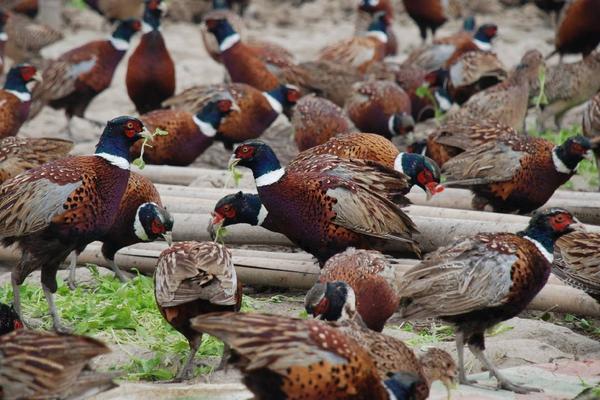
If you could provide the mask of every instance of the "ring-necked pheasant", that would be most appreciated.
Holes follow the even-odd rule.
[[[400,194],[406,194],[415,184],[427,193],[428,198],[444,190],[439,185],[441,177],[440,169],[434,161],[419,154],[401,153],[393,143],[380,135],[365,133],[349,133],[344,135],[339,135],[330,139],[324,143],[302,152],[291,161],[287,169],[301,166],[305,163],[309,163],[312,157],[323,154],[330,154],[344,159],[373,161],[401,173],[406,176],[408,183],[406,190]]]
[[[176,380],[187,379],[192,371],[194,357],[201,344],[203,331],[191,325],[190,319],[208,313],[227,311],[240,311],[242,299],[242,286],[236,274],[230,251],[223,245],[213,242],[179,242],[162,252],[158,260],[154,278],[155,282],[155,296],[158,307],[165,320],[189,340],[190,352],[188,359],[178,372]],[[224,367],[226,359],[229,355],[229,349],[226,342],[221,363],[219,368]]]
[[[185,166],[190,164],[208,148],[216,140],[221,140],[220,126],[222,121],[233,111],[241,111],[228,92],[218,92],[204,102],[202,109],[195,115],[186,111],[174,110],[157,110],[139,117],[145,125],[151,132],[158,128],[168,131],[168,135],[155,137],[153,146],[144,150],[144,162],[160,165],[164,164]],[[132,156],[139,157],[143,141],[138,141],[131,149]]]
[[[364,323],[368,328],[378,332],[382,331],[386,322],[396,311],[398,307],[397,282],[401,280],[402,271],[396,269],[396,264],[393,258],[385,256],[378,251],[349,248],[345,251],[331,257],[325,264],[320,274],[319,281],[310,289],[305,298],[305,307],[308,313],[329,321],[337,321],[341,319],[348,296],[348,291],[338,286],[337,281],[343,281],[353,289],[356,310]]]
[[[563,144],[556,146],[551,142],[542,138],[518,135],[513,137],[502,137],[467,150],[445,163],[443,169],[449,180],[448,186],[468,187],[474,194],[473,205],[474,209],[483,210],[488,204],[497,212],[516,212],[526,214],[544,205],[556,190],[573,176],[580,161],[587,156],[591,147],[590,141],[582,136],[569,137]],[[454,178],[458,182],[451,182]]]
[[[226,148],[231,149],[235,143],[239,143],[249,139],[258,138],[282,113],[290,118],[293,108],[300,97],[300,93],[297,88],[291,85],[281,85],[269,92],[262,92],[252,86],[240,83],[224,85],[212,85],[192,87],[166,101],[165,105],[178,110],[182,110],[192,113],[200,112],[206,101],[216,95],[228,96],[233,99],[238,108],[230,112],[221,122],[218,130],[219,140],[223,142]]]
[[[260,198],[277,226],[278,230],[304,250],[314,255],[321,265],[331,256],[351,246],[362,248],[378,248],[387,240],[395,240],[407,243],[411,250],[418,253],[418,246],[411,236],[415,229],[414,223],[401,210],[400,205],[407,204],[407,200],[399,194],[406,190],[409,182],[405,175],[374,162],[359,160],[347,160],[327,154],[311,157],[305,162],[295,164],[293,168],[283,169],[272,149],[261,141],[247,141],[237,146],[230,162],[252,169]]]
[[[5,399],[74,398],[84,398],[113,388],[117,385],[112,380],[117,376],[113,373],[100,373],[84,370],[89,363],[94,357],[111,352],[105,344],[88,337],[35,331],[27,329],[20,329],[6,335],[0,336],[0,395]]]
[[[600,260],[598,256],[600,253],[600,234],[596,233],[581,231],[576,231],[563,236],[555,243],[554,252],[553,273],[564,282],[569,285],[582,290],[592,297],[600,304]]]
[[[143,114],[161,107],[162,102],[173,95],[175,91],[175,66],[167,48],[160,29],[160,22],[164,7],[162,0],[145,0],[145,9],[142,24],[143,35],[138,46],[128,60],[126,79],[127,91],[139,114]]]
[[[73,142],[65,140],[52,138],[30,138],[8,137],[0,140],[0,184],[9,179],[23,172],[67,155],[73,147]]]
[[[386,56],[392,56],[397,54],[398,46],[398,42],[392,27],[392,23],[394,16],[394,11],[390,0],[360,0],[358,6],[359,14],[358,12],[355,32],[359,33],[368,30],[368,24],[373,20],[373,15],[379,12],[384,12],[389,22],[386,31],[387,38],[386,51]],[[365,13],[368,18],[362,18]]]
[[[266,64],[260,59],[256,53],[242,42],[239,34],[235,31],[226,18],[222,17],[218,17],[204,20],[208,31],[214,34],[219,44],[220,58],[227,70],[232,82],[237,83],[244,83],[254,87],[262,91],[270,91],[278,87],[280,83],[277,77],[268,69]]]
[[[69,122],[73,116],[84,118],[84,113],[88,106],[95,97],[110,86],[115,70],[128,49],[130,39],[141,27],[140,21],[131,19],[120,22],[109,40],[93,41],[64,53],[58,58],[50,63],[43,71],[43,82],[33,90],[33,103],[30,118],[36,115],[46,103],[54,109],[64,109]]]
[[[597,23],[600,19],[600,0],[574,0],[567,3],[561,15],[556,32],[555,41],[555,51],[551,54],[559,53],[561,57],[565,54],[581,53],[586,56],[597,47],[600,42],[600,24]]]
[[[240,369],[243,375],[243,382],[258,400],[315,399],[348,400],[383,400],[387,399],[406,400],[414,399],[416,387],[420,380],[416,375],[399,371],[382,380],[376,371],[374,363],[368,353],[360,344],[337,329],[322,322],[297,319],[287,317],[262,314],[214,313],[192,319],[191,324],[197,330],[217,337],[232,347],[233,353],[230,363]]]
[[[63,330],[53,300],[53,293],[57,290],[56,275],[60,263],[74,250],[81,250],[92,241],[101,239],[109,230],[113,224],[130,175],[129,147],[140,138],[144,128],[142,122],[132,117],[118,117],[108,122],[97,145],[95,155],[68,157],[50,162],[25,172],[3,183],[0,187],[0,237],[5,246],[17,243],[22,251],[21,260],[14,267],[11,274],[15,309],[22,319],[19,288],[27,276],[37,269],[41,269],[41,280],[55,330]]]
[[[408,319],[417,319],[437,317],[456,326],[456,341],[458,354],[459,380],[461,384],[473,384],[466,377],[463,360],[463,349],[465,342],[476,357],[497,380],[500,388],[520,393],[526,393],[540,390],[514,384],[504,377],[484,353],[484,334],[485,330],[520,313],[545,285],[550,274],[555,241],[570,231],[575,220],[568,211],[554,208],[534,214],[525,230],[518,233],[484,233],[461,239],[428,255],[425,260],[403,275],[398,294],[400,298],[399,314]]]
[[[28,118],[30,109],[32,96],[27,86],[28,83],[34,80],[41,80],[40,75],[34,66],[27,64],[18,64],[10,69],[8,73],[2,90],[0,90],[0,122],[0,138],[16,135],[22,125]]]
[[[421,38],[425,43],[427,36],[427,29],[431,30],[432,38],[435,38],[435,31],[447,21],[446,12],[447,6],[443,0],[402,0],[406,11],[411,18],[417,25],[419,29]]]
[[[384,12],[379,12],[373,15],[373,20],[369,26],[366,34],[341,41],[328,46],[321,50],[318,57],[318,61],[330,61],[355,68],[358,72],[363,73],[374,63],[384,60],[386,52],[386,47],[388,40],[386,32],[389,22],[388,18]]]
[[[453,384],[456,376],[456,365],[449,354],[440,349],[429,352],[423,357],[428,367],[426,371],[414,352],[401,340],[366,328],[361,316],[357,311],[356,296],[352,286],[343,281],[333,281],[327,284],[327,293],[317,284],[308,292],[305,300],[306,310],[316,317],[320,317],[332,308],[339,309],[340,314],[334,317],[330,315],[324,318],[330,321],[337,321],[341,323],[333,325],[346,335],[356,340],[362,347],[366,349],[373,360],[377,371],[383,380],[388,374],[398,370],[411,373],[419,377],[420,381],[416,387],[416,399],[421,400],[428,398],[431,385],[435,380],[441,380],[450,394],[450,388]],[[373,303],[379,303],[378,299],[372,298]],[[398,303],[392,304],[396,310]],[[370,288],[376,292],[377,287]],[[389,299],[382,297],[383,302]]]
[[[174,222],[173,218],[163,206],[158,191],[149,179],[136,173],[131,172],[126,190],[121,199],[117,216],[112,226],[108,232],[101,240],[103,244],[101,250],[104,257],[109,263],[117,278],[124,282],[128,281],[115,262],[115,255],[121,248],[142,242],[150,242],[159,239],[164,239],[171,245],[172,230]],[[71,289],[75,289],[77,257],[72,256],[68,284]]]
[[[523,130],[529,104],[530,87],[529,82],[537,78],[539,70],[545,65],[542,54],[536,50],[530,50],[523,57],[513,72],[502,82],[486,89],[472,96],[459,110],[448,115],[449,120],[471,117],[482,119],[493,119],[510,126],[519,131]]]
[[[413,130],[415,124],[412,114],[410,97],[403,89],[394,82],[386,81],[367,81],[354,84],[352,94],[346,101],[344,108],[349,117],[360,131],[379,134],[387,138],[408,133]]]

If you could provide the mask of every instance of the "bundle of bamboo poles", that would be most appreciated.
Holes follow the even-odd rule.
[[[306,290],[315,283],[319,275],[319,269],[311,255],[303,252],[297,252],[293,253],[251,250],[232,248],[232,253],[236,271],[241,281],[248,285],[293,288]],[[528,309],[545,311],[549,310],[566,313],[596,317],[600,317],[600,307],[597,302],[580,290],[563,285],[556,277],[551,276],[548,283],[529,305]],[[166,243],[152,243],[140,244],[126,248],[117,253],[115,261],[121,266],[149,275],[154,273],[158,256],[167,247]],[[101,244],[96,242],[89,245],[79,257],[79,263],[89,263],[107,267],[108,264],[101,254]],[[19,250],[0,248],[0,261],[16,261],[20,256]],[[412,259],[399,259],[397,268],[404,272],[416,265],[419,261]]]
[[[141,172],[155,183],[177,185],[187,185],[198,188],[221,188],[233,185],[230,172],[225,170],[214,170],[201,168],[161,166],[149,166]],[[565,208],[571,212],[583,222],[591,224],[600,224],[600,193],[592,192],[574,192],[557,190],[544,207],[560,207]],[[409,196],[412,202],[417,205],[468,210],[472,210],[471,203],[472,196],[467,190],[447,188],[444,192],[437,195],[429,201],[416,188]],[[237,185],[237,189],[246,191],[255,189],[251,173],[244,170],[243,177]],[[237,190],[233,188],[230,193]]]

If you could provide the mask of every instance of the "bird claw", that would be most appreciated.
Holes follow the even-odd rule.
[[[72,334],[73,332],[73,330],[63,325],[58,323],[54,323],[53,326],[54,331],[61,334]]]
[[[75,290],[77,287],[76,283],[74,281],[70,280],[68,280],[67,283],[67,285],[71,291]]]
[[[501,389],[514,392],[520,394],[527,394],[533,392],[542,392],[543,390],[539,388],[523,386],[515,384],[507,380],[498,380],[498,388]]]

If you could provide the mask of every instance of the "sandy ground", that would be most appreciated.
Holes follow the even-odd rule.
[[[289,2],[255,0],[248,12],[250,35],[256,37],[271,40],[285,46],[301,60],[311,60],[323,46],[352,35],[354,27],[353,1],[317,0],[292,9]],[[600,358],[600,344],[596,341],[575,333],[566,328],[538,320],[516,318],[507,322],[511,329],[488,340],[489,355],[502,367],[551,362],[556,359]],[[496,2],[474,1],[480,8],[491,9],[491,14],[476,14],[478,23],[493,22],[499,25],[499,35],[495,42],[495,49],[506,66],[514,66],[526,50],[535,48],[546,54],[552,50],[553,32],[550,20],[533,6],[514,9],[502,9]],[[223,68],[208,57],[202,44],[198,25],[168,22],[164,24],[163,33],[177,69],[177,91],[199,84],[217,83],[223,80]],[[87,112],[87,117],[102,121],[124,114],[134,114],[134,108],[126,93],[125,78],[127,63],[125,58],[117,70],[111,87],[93,101]],[[45,57],[54,57],[71,48],[108,35],[109,29],[96,14],[85,11],[76,17],[77,23],[87,28],[68,31],[64,40],[44,50]],[[47,108],[22,128],[22,135],[36,137],[45,136],[66,137],[64,130],[66,120],[61,112]],[[282,117],[263,138],[273,145],[284,162],[296,153],[291,137],[292,133],[286,120]],[[399,40],[401,54],[395,58],[399,61],[420,44],[417,28],[404,13],[396,16],[393,27]],[[286,293],[286,301],[275,304],[260,298],[268,295],[257,296],[260,310],[297,316],[302,307],[302,293]],[[101,131],[84,120],[77,120],[75,132],[76,153],[90,153]],[[217,143],[196,161],[197,166],[225,167],[230,154]],[[226,375],[220,373],[197,378],[196,382],[239,382],[239,377],[233,370]],[[439,29],[439,37],[459,30],[462,21],[455,19]],[[406,332],[393,325],[386,332],[404,339],[414,339],[417,334]],[[105,367],[125,362],[117,358],[124,353],[117,351],[100,363]],[[480,366],[469,356],[467,363],[472,372],[481,371]],[[579,120],[579,111],[575,110],[566,119],[566,124]],[[454,347],[452,342],[442,342],[438,345],[450,350]],[[136,47],[139,37],[132,40],[132,48]],[[38,282],[37,272],[30,282]],[[138,354],[144,353],[144,349],[133,349]],[[425,125],[418,127],[417,131],[427,130]]]

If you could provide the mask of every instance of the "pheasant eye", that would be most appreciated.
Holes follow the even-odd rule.
[[[222,112],[227,112],[231,110],[232,103],[228,100],[222,100],[217,103],[218,109]]]

